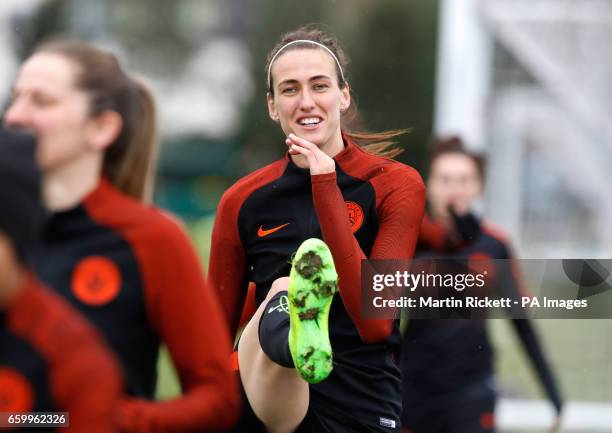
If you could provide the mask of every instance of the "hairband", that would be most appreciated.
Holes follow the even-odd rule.
[[[271,91],[271,68],[274,62],[281,52],[286,48],[291,45],[298,43],[310,43],[315,45],[324,49],[332,56],[336,63],[338,67],[343,81],[345,80],[342,68],[338,59],[334,53],[326,46],[316,41],[300,39],[289,42],[281,47],[275,54],[272,58],[269,64],[267,74],[267,79],[268,87]]]

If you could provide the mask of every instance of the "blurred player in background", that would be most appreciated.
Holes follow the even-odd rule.
[[[360,268],[362,258],[409,258],[413,254],[424,209],[425,193],[422,181],[416,170],[385,157],[395,153],[388,140],[399,133],[353,133],[340,124],[352,101],[345,76],[347,59],[335,37],[314,27],[303,27],[282,36],[267,58],[269,115],[285,132],[288,155],[238,181],[221,199],[213,231],[209,272],[210,284],[220,296],[233,333],[237,328],[249,281],[255,282],[258,309],[242,333],[238,346],[240,376],[250,407],[269,432],[399,432],[400,400],[400,373],[394,357],[399,349],[398,327],[395,320],[365,320],[361,315]],[[323,239],[331,252],[319,240],[302,242],[309,238]],[[339,296],[332,295],[339,284]],[[333,348],[333,371],[330,356]]]
[[[157,148],[157,132],[154,100],[146,86],[123,71],[114,55],[78,41],[54,41],[41,45],[22,65],[13,88],[12,102],[4,118],[7,127],[35,132],[39,140],[37,157],[43,172],[44,201],[53,214],[43,239],[31,252],[34,266],[41,279],[81,311],[104,335],[120,360],[126,382],[125,397],[121,402],[118,420],[121,430],[127,432],[197,431],[228,428],[236,417],[239,398],[235,379],[227,362],[231,347],[228,332],[216,296],[204,288],[204,280],[198,259],[183,229],[176,221],[150,205]],[[183,396],[169,401],[154,402],[158,349],[161,342],[167,345],[182,385]]]
[[[40,194],[40,176],[34,158],[35,144],[31,136],[0,131],[0,200],[2,207],[0,214],[0,413],[27,412],[69,412],[70,432],[82,432],[107,433],[118,432],[114,422],[114,415],[119,399],[121,386],[118,366],[110,353],[103,347],[100,337],[88,323],[57,295],[42,287],[28,267],[24,252],[41,233],[46,217]],[[12,431],[57,431],[52,427],[19,427]]]
[[[494,432],[494,409],[497,393],[494,386],[493,353],[483,319],[414,319],[409,321],[405,331],[402,349],[403,405],[402,426],[405,433],[463,433]],[[484,159],[478,155],[468,152],[457,137],[434,142],[427,187],[430,214],[423,221],[416,257],[464,259],[513,259],[509,244],[505,235],[485,221],[480,220],[473,212],[474,202],[482,196],[484,181]],[[512,322],[558,415],[561,411],[562,401],[553,376],[531,324],[528,320],[514,318]],[[515,271],[512,280],[506,289],[512,291],[507,294],[515,299],[522,289]]]

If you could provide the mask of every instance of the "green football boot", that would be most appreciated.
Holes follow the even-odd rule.
[[[318,383],[328,377],[332,370],[332,348],[329,340],[328,323],[328,317],[333,298],[338,289],[338,279],[330,250],[324,242],[314,237],[303,242],[297,251],[293,260],[288,291],[290,320],[289,341],[289,346],[295,367],[303,378],[310,383]]]

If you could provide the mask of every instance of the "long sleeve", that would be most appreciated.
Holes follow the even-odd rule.
[[[424,249],[430,248],[440,252],[449,250],[451,234],[442,224],[435,222],[432,218],[427,215],[425,215],[422,222],[419,235],[419,243],[422,244]]]
[[[9,325],[13,331],[28,341],[43,355],[49,366],[48,373],[51,393],[57,410],[69,412],[70,420],[70,431],[77,433],[114,433],[118,431],[114,421],[114,416],[119,400],[121,385],[119,369],[117,362],[103,345],[100,335],[76,312],[71,309],[63,300],[40,286],[33,277],[28,276],[20,296],[9,309],[8,314]]]
[[[250,225],[244,222],[239,223],[239,217],[242,213],[243,206],[253,192],[270,184],[281,177],[287,166],[288,159],[281,159],[241,179],[226,191],[219,202],[212,234],[210,256],[208,272],[208,289],[214,291],[220,300],[233,337],[241,323],[241,314],[245,305],[250,281],[247,269],[247,260],[245,248],[238,227]],[[250,298],[248,302],[248,308],[255,307]]]
[[[247,293],[248,283],[245,270],[246,264],[246,256],[238,232],[238,203],[227,193],[221,200],[218,209],[212,234],[210,255],[208,271],[208,289],[214,292],[219,298],[229,325],[231,335],[234,336],[240,324],[240,315]]]
[[[339,285],[340,295],[347,311],[363,340],[367,342],[384,341],[392,332],[393,319],[375,319],[367,320],[362,317],[361,304],[361,261],[367,259],[352,232],[344,199],[336,181],[336,172],[312,176],[313,199],[324,239],[330,248],[339,277]],[[373,179],[372,183],[377,191],[377,204],[379,223],[379,229],[370,255],[371,259],[410,259],[414,253],[425,206],[425,188],[419,175],[413,170],[406,168]]]
[[[529,319],[526,318],[521,306],[520,297],[527,295],[527,291],[523,285],[521,275],[516,261],[508,249],[508,259],[506,260],[508,267],[504,273],[508,275],[504,284],[503,291],[504,295],[520,302],[516,306],[511,309],[514,311],[512,322],[514,328],[517,333],[534,368],[538,375],[548,397],[558,413],[562,410],[562,399],[550,366],[545,356],[538,338]]]
[[[136,433],[159,432],[195,432],[229,428],[236,420],[239,408],[239,398],[236,378],[232,371],[228,360],[231,352],[230,337],[219,301],[214,291],[206,289],[199,261],[185,233],[174,222],[161,227],[163,243],[153,251],[149,248],[142,249],[143,242],[137,252],[140,256],[147,289],[146,297],[151,323],[167,346],[177,371],[183,391],[183,396],[164,402],[154,402],[138,399],[127,399],[122,403],[120,420],[123,431]]]
[[[531,323],[528,319],[514,319],[512,322],[537,373],[548,397],[558,413],[560,413],[562,408],[562,399],[550,366],[545,357],[540,344]]]

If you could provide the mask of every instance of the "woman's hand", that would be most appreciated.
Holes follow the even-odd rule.
[[[550,430],[548,431],[551,433],[556,433],[560,431],[561,423],[561,419],[560,414],[557,414],[557,415],[554,420],[553,425],[552,425]]]
[[[472,242],[480,236],[482,232],[481,224],[479,220],[471,211],[461,214],[456,211],[456,207],[452,205],[448,205],[448,212],[452,219],[455,229],[464,242]]]
[[[314,144],[293,134],[289,134],[286,143],[289,148],[289,153],[292,155],[303,155],[306,165],[304,168],[309,168],[311,175],[314,175],[330,173],[335,171],[335,163],[333,159],[326,154]]]

